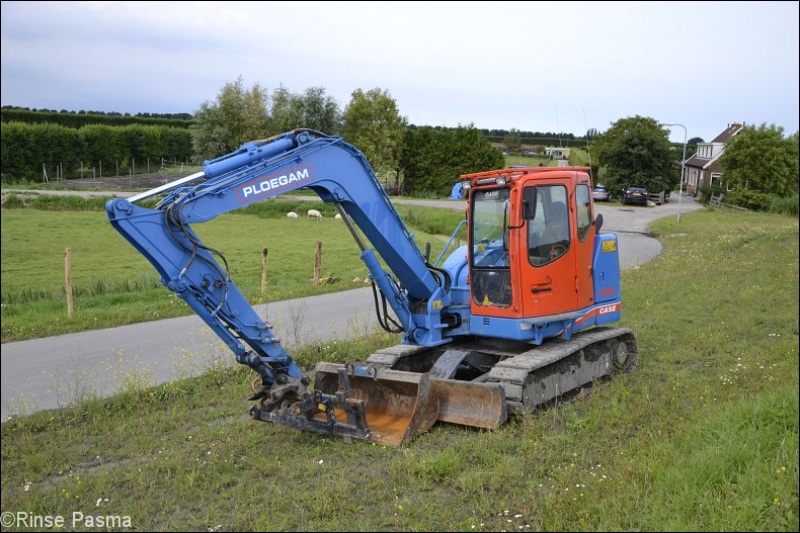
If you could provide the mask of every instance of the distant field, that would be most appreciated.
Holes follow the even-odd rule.
[[[556,166],[558,161],[545,157],[537,157],[513,155],[507,155],[505,158],[507,167],[518,165],[523,165],[531,167],[546,166]],[[575,148],[571,148],[570,159],[569,158],[570,165],[577,166],[589,166],[590,162],[590,157],[586,150]]]
[[[111,227],[103,210],[104,199],[82,200],[78,198],[49,196],[38,200],[41,209],[2,209],[2,342],[7,342],[191,314],[189,307],[161,285],[157,272],[148,261]],[[331,205],[318,202],[276,199],[223,216],[193,227],[206,244],[223,252],[231,268],[231,278],[251,303],[257,304],[361,287],[368,273],[359,256],[358,247],[342,222],[334,219],[335,211]],[[432,260],[436,258],[452,232],[463,218],[463,213],[398,205],[398,210],[412,230],[421,251],[429,241],[432,248]],[[75,316],[68,320],[64,284],[66,247],[71,249]],[[312,285],[316,240],[322,242],[322,276],[336,279],[335,283]],[[291,210],[304,214],[311,207],[322,211],[326,218],[318,223],[307,218],[289,219],[284,215]],[[262,251],[268,248],[266,292],[261,292]]]

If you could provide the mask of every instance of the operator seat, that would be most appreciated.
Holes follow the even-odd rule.
[[[569,246],[569,220],[568,209],[565,203],[561,202],[553,202],[548,211],[548,217],[540,246],[539,255],[546,261],[551,261],[564,254],[567,250]]]

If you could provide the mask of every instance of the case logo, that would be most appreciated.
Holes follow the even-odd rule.
[[[602,306],[598,308],[598,315],[602,315],[615,312],[619,310],[620,304],[611,304],[613,305]]]

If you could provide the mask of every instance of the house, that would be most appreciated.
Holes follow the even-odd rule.
[[[492,148],[499,150],[505,155],[508,155],[508,150],[505,144],[503,143],[491,142],[490,144]]]
[[[571,151],[570,148],[554,147],[545,147],[545,155],[550,157],[554,159],[568,159]]]
[[[519,148],[520,155],[525,156],[533,156],[535,157],[540,155],[535,145],[523,144]],[[505,155],[509,155],[509,150],[504,143],[490,142],[491,147],[500,150]]]
[[[698,144],[696,153],[684,162],[684,190],[689,194],[695,196],[699,193],[700,188],[704,186],[710,186],[722,176],[722,168],[719,161],[724,152],[727,141],[741,132],[744,128],[744,124],[734,123],[729,125],[726,129],[710,142]]]

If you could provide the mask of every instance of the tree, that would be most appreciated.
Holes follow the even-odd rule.
[[[346,106],[343,117],[344,123],[343,138],[362,152],[378,175],[387,180],[392,179],[397,187],[401,178],[399,167],[402,152],[404,135],[407,128],[407,119],[400,115],[395,101],[387,90],[376,88],[365,92],[361,89],[355,90],[348,105]]]
[[[798,193],[798,175],[800,170],[798,144],[798,134],[784,138],[782,127],[763,124],[759,127],[745,126],[741,132],[727,142],[725,151],[719,161],[723,169],[723,179],[728,186],[735,189],[746,189],[768,194],[785,196]]]
[[[448,166],[455,174],[443,192],[448,193],[460,175],[477,172],[500,169],[505,167],[505,158],[499,150],[492,148],[490,142],[471,124],[466,126],[459,125],[452,133],[449,139],[449,145],[447,149],[450,161]]]
[[[325,89],[321,87],[310,87],[302,94],[293,93],[281,85],[278,89],[273,92],[272,101],[272,108],[270,133],[274,135],[300,128],[313,129],[331,135],[337,135],[341,132],[342,124],[341,112],[337,102],[333,97],[325,95]]]
[[[509,133],[505,135],[503,139],[503,143],[509,153],[519,151],[521,147],[522,143],[522,139],[519,131],[515,129],[511,129]]]
[[[449,194],[460,175],[503,168],[505,164],[505,159],[501,151],[491,147],[490,141],[472,125],[449,129],[438,129],[427,127],[407,130],[401,165],[404,178],[403,188],[406,193],[420,195],[428,194],[443,195]]]
[[[268,129],[269,117],[267,109],[268,99],[267,92],[256,83],[249,91],[243,88],[243,80],[240,75],[236,81],[225,85],[218,94],[216,102],[204,102],[195,115],[194,135],[195,154],[202,159],[211,159],[236,150],[245,142],[265,138]]]
[[[324,87],[311,87],[305,90],[304,95],[300,98],[299,103],[303,119],[303,127],[314,129],[332,135],[337,135],[341,132],[342,126],[342,114],[336,101],[332,96],[326,96]]]
[[[652,118],[637,116],[618,120],[605,132],[597,136],[593,144],[599,164],[606,169],[604,180],[607,187],[614,191],[619,191],[629,185],[643,185],[651,192],[670,191],[680,182],[680,159],[683,153],[672,149],[668,138],[669,132]]]
[[[410,128],[405,131],[404,148],[399,163],[403,178],[402,189],[403,193],[418,195],[443,189],[441,184],[451,182],[450,176],[440,176],[439,174],[444,166],[447,148],[444,141],[445,131],[425,126],[417,128]]]
[[[289,90],[281,85],[273,91],[271,117],[270,134],[274,135],[289,131],[301,127],[303,122],[302,111],[297,102],[298,98],[297,95],[293,95]]]

